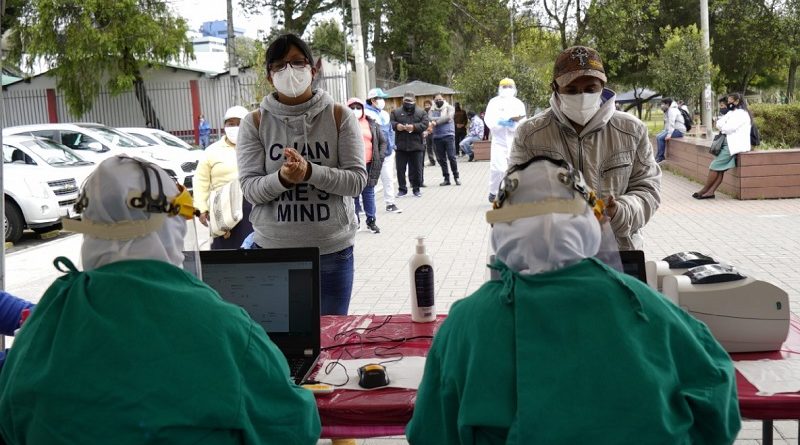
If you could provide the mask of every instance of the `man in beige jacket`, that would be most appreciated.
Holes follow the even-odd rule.
[[[646,125],[630,114],[615,110],[615,92],[604,88],[607,79],[599,54],[592,48],[577,46],[565,50],[556,58],[550,108],[524,122],[518,127],[511,152],[509,165],[520,164],[538,155],[568,161],[582,172],[587,182],[606,202],[608,215],[621,250],[643,249],[642,229],[654,214],[660,203],[661,170],[655,161]]]

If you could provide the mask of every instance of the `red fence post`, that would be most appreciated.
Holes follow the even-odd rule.
[[[195,144],[199,144],[199,131],[197,123],[201,112],[200,99],[199,88],[199,84],[197,80],[189,80],[190,86],[192,109],[192,125],[194,132],[194,138]]]
[[[46,97],[47,107],[48,113],[49,123],[57,123],[59,122],[58,118],[56,93],[54,89],[46,89]]]

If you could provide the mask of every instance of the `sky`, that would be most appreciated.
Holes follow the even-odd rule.
[[[189,29],[196,31],[205,21],[226,20],[227,15],[226,8],[227,1],[223,0],[167,0],[176,13],[186,19],[189,25]],[[238,0],[233,0],[233,4],[234,26],[245,28],[245,37],[257,38],[259,29],[267,31],[269,27],[270,19],[268,14],[246,16],[240,8]]]

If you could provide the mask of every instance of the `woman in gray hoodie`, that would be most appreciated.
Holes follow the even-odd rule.
[[[241,121],[237,154],[240,180],[244,196],[254,206],[250,217],[254,230],[254,248],[319,247],[321,256],[321,314],[347,314],[353,283],[353,247],[357,226],[352,198],[361,194],[367,180],[361,131],[352,113],[341,105],[335,104],[331,96],[321,89],[312,89],[312,80],[317,73],[311,51],[305,42],[293,34],[284,34],[273,41],[267,49],[267,79],[276,91],[266,96],[258,109]]]

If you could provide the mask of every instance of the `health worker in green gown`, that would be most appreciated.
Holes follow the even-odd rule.
[[[104,160],[87,179],[75,209],[82,212],[82,221],[64,220],[65,229],[84,232],[81,254],[83,272],[62,256],[53,262],[65,274],[52,284],[18,334],[0,376],[0,435],[8,445],[179,444],[316,444],[321,428],[313,394],[290,381],[287,361],[263,330],[243,309],[223,301],[215,291],[182,268],[186,219],[193,217],[192,197],[174,183],[163,169],[139,159],[117,156]]]
[[[537,158],[509,170],[493,210],[486,214],[492,226],[491,238],[501,279],[487,282],[476,293],[455,303],[435,337],[426,364],[413,415],[406,432],[410,444],[730,444],[735,440],[740,424],[734,369],[729,356],[701,323],[638,280],[615,270],[596,258],[602,247],[603,232],[608,224],[593,193],[586,187],[582,175],[565,162]]]

